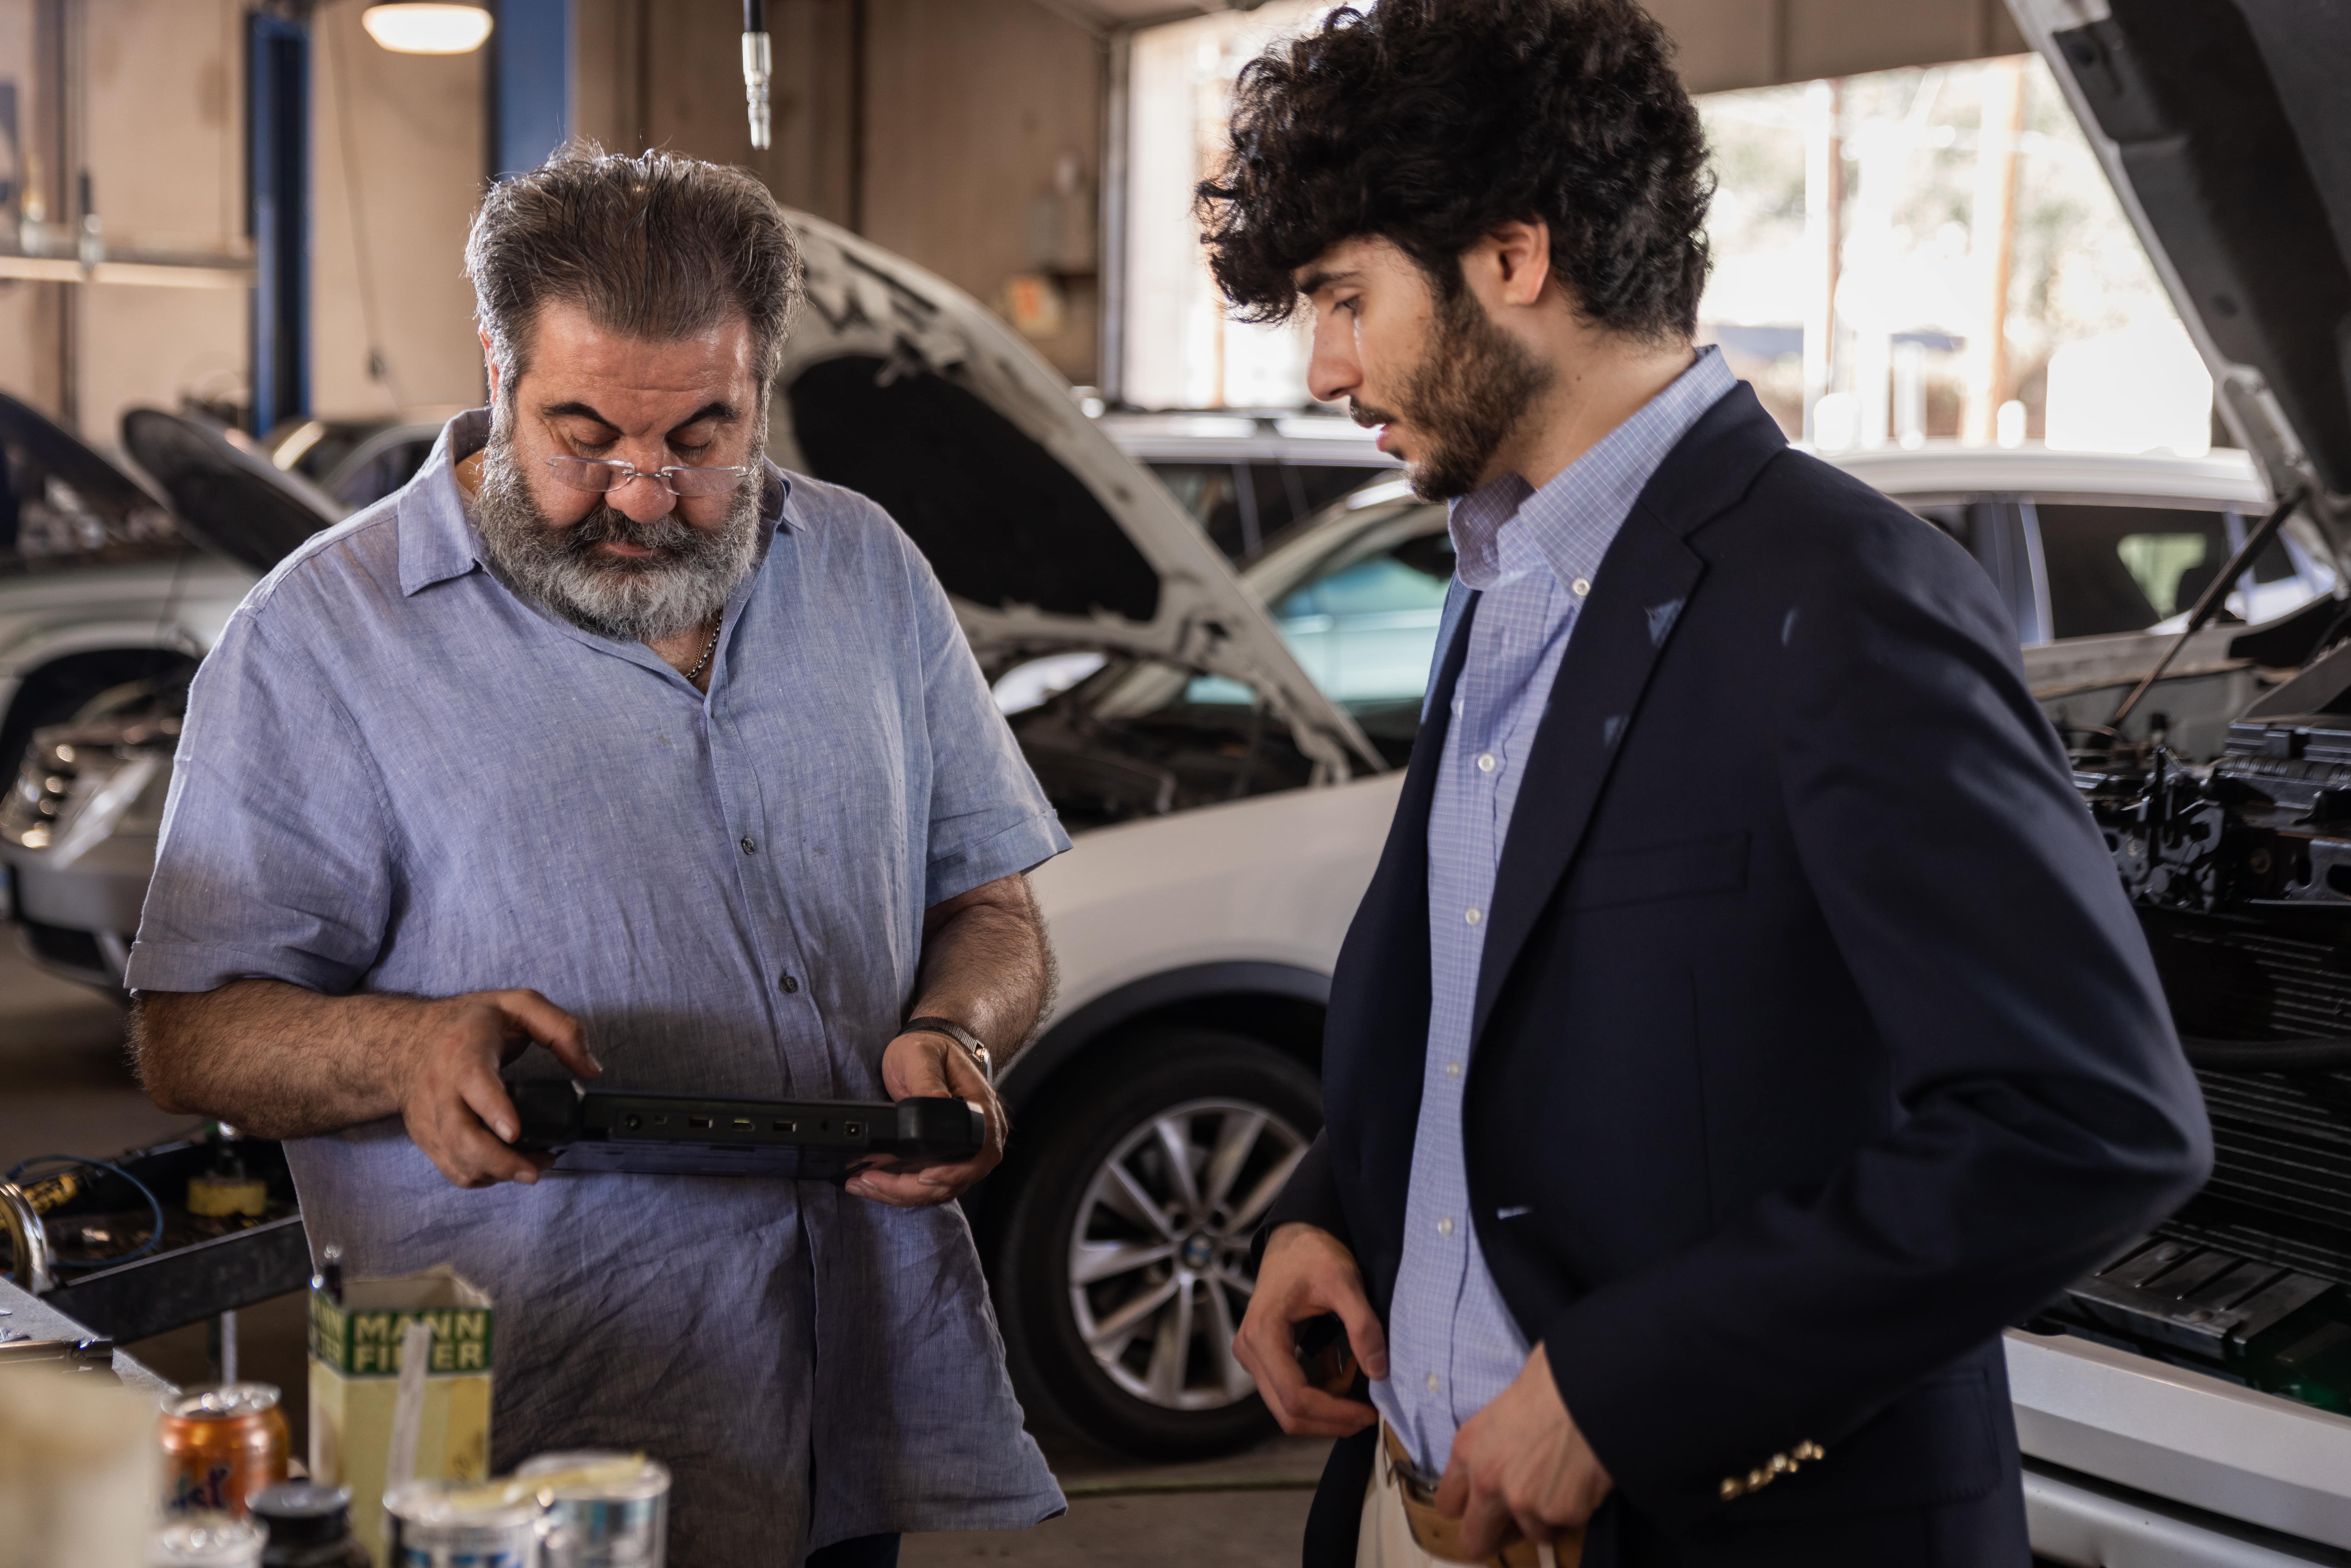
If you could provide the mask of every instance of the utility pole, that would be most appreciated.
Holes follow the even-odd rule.
[[[1834,389],[1837,324],[1835,302],[1843,241],[1844,187],[1842,132],[1843,85],[1839,78],[1811,82],[1806,93],[1805,243],[1813,283],[1807,296],[1803,329],[1803,438],[1817,442],[1813,413],[1819,399]]]
[[[2018,147],[2023,123],[2024,60],[2020,57],[1987,62],[1980,69],[1981,110],[1970,244],[1979,290],[1977,327],[1970,336],[1967,392],[1961,427],[1963,444],[1987,446],[1994,441],[1999,408],[2014,394],[2004,328],[2012,273],[2017,204]]]

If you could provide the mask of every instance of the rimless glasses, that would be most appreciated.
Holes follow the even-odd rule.
[[[627,462],[558,455],[544,460],[559,482],[574,488],[601,494],[614,491],[634,479],[645,479],[678,497],[707,497],[729,493],[748,466],[667,466],[655,470],[643,470]]]

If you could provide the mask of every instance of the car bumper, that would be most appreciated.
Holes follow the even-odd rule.
[[[2027,1459],[2022,1488],[2034,1561],[2079,1568],[2279,1568],[2309,1563],[2341,1564],[2344,1555],[2331,1548],[2259,1529]]]
[[[2027,1466],[2027,1500],[2035,1552],[2054,1562],[2109,1568],[2175,1568],[2299,1562],[2341,1563],[2351,1545],[2351,1419],[2079,1338],[2009,1332],[2007,1359],[2020,1442]]]
[[[152,836],[104,839],[71,862],[58,865],[47,851],[29,851],[0,841],[0,864],[13,891],[12,907],[3,913],[23,925],[29,956],[43,967],[71,979],[119,989],[152,869],[155,844]]]

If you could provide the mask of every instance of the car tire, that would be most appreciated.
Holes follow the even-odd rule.
[[[1122,1038],[1107,1059],[1027,1114],[1040,1141],[1019,1162],[994,1251],[995,1294],[1017,1387],[1085,1437],[1145,1458],[1175,1459],[1228,1453],[1268,1434],[1274,1424],[1228,1347],[1247,1300],[1249,1243],[1268,1206],[1321,1125],[1321,1091],[1315,1076],[1289,1055],[1237,1034],[1205,1029],[1165,1029]]]

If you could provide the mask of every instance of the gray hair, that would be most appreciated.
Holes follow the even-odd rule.
[[[604,329],[654,342],[691,336],[739,308],[750,322],[758,380],[763,393],[780,369],[785,344],[803,293],[803,267],[798,245],[775,199],[759,181],[743,171],[652,150],[632,157],[606,153],[591,141],[574,141],[559,150],[540,167],[492,186],[474,217],[465,249],[465,268],[507,397],[526,369],[525,345],[538,309],[550,300],[576,304]]]

